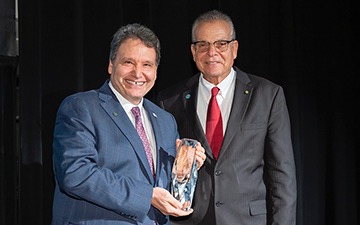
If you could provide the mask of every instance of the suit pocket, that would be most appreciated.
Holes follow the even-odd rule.
[[[253,216],[265,214],[267,213],[266,207],[266,203],[265,199],[261,199],[263,200],[256,200],[249,203],[249,211],[251,216]]]

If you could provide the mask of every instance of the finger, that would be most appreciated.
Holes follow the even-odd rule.
[[[205,153],[205,149],[202,147],[200,142],[197,142],[196,149],[196,151],[199,151]]]
[[[195,154],[196,155],[204,159],[206,158],[206,155],[204,151],[196,151]]]
[[[190,207],[191,202],[189,201],[187,201],[183,203],[182,208],[184,210],[185,210],[189,207]]]
[[[206,157],[205,150],[203,148],[200,150],[196,151],[196,156],[200,157],[201,159],[201,160],[205,161]]]
[[[193,209],[191,208],[187,210],[180,210],[181,212],[181,216],[191,215],[189,214],[193,213]]]
[[[202,157],[198,156],[196,156],[197,168],[198,169],[200,169],[204,163],[204,161]]]
[[[168,197],[167,201],[170,206],[176,209],[180,209],[182,208],[182,204],[171,195],[169,196]]]
[[[181,141],[180,139],[176,139],[176,148],[177,150]]]
[[[172,212],[171,215],[177,217],[191,215],[189,214],[193,213],[193,209],[191,207],[190,209],[186,211],[181,209],[177,209]]]

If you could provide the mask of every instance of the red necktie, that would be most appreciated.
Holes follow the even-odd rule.
[[[148,161],[153,175],[155,178],[155,173],[154,169],[153,160],[152,154],[149,141],[145,132],[141,118],[140,109],[137,107],[133,107],[131,110],[135,118],[135,126],[138,133],[143,143]]]
[[[206,129],[206,136],[212,150],[214,156],[217,161],[219,153],[222,145],[223,137],[223,133],[222,118],[219,106],[216,99],[216,95],[217,95],[220,89],[218,87],[214,87],[211,91],[212,96],[209,102],[207,114]]]

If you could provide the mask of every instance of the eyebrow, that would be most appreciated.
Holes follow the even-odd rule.
[[[122,57],[118,59],[122,62],[129,61],[135,62],[138,61],[133,58],[129,57]],[[151,64],[152,65],[156,65],[156,62],[151,60],[143,60],[145,61],[141,61],[141,63]]]

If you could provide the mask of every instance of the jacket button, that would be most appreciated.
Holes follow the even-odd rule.
[[[219,207],[225,203],[220,202],[222,201],[218,201],[215,203],[216,207]]]
[[[216,170],[215,173],[216,176],[218,176],[222,174],[222,171],[220,170]]]

